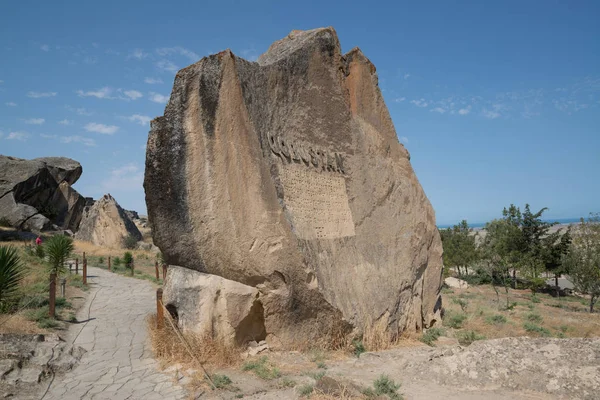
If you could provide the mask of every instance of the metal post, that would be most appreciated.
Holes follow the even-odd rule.
[[[78,262],[78,258],[76,258],[75,261],[75,273],[78,274],[78,266],[79,266]]]
[[[157,260],[155,263],[155,271],[157,282],[160,278],[159,273],[159,266],[158,266],[159,264]]]
[[[56,272],[55,274],[54,272],[50,274],[49,301],[49,317],[54,319],[55,315],[55,307],[56,285]]]
[[[61,290],[61,295],[64,299],[66,296],[66,278],[61,278],[60,282]]]
[[[83,263],[83,269],[82,273],[83,275],[83,284],[86,285],[87,285],[87,259],[84,258]]]
[[[111,256],[108,256],[108,271],[111,271]]]
[[[131,276],[134,276],[134,261],[132,257],[131,264]]]
[[[156,293],[157,309],[157,327],[158,329],[162,329],[164,325],[164,315],[162,303],[163,290],[160,288],[158,288]]]
[[[163,281],[166,281],[167,268],[167,264],[165,263],[163,263],[162,267],[163,277]]]

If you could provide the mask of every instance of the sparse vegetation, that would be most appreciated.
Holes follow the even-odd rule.
[[[0,218],[0,227],[5,227],[10,228],[12,226],[10,222],[7,217],[4,217]]]
[[[469,345],[475,341],[485,339],[485,336],[479,334],[473,331],[460,331],[455,334],[455,335],[457,339],[461,345]]]
[[[15,303],[16,296],[20,285],[25,273],[25,268],[15,248],[11,246],[0,246],[0,311],[5,312],[10,311]]]
[[[357,339],[352,342],[353,348],[353,352],[356,357],[360,357],[360,355],[366,351],[365,347],[362,341]]]
[[[403,396],[397,392],[401,385],[396,383],[386,375],[382,375],[373,382],[373,388],[368,388],[363,391],[363,394],[368,397],[386,396],[392,400],[402,400]]]
[[[421,340],[424,343],[430,346],[433,346],[433,344],[440,336],[444,335],[445,331],[443,329],[435,327],[433,327],[429,329],[422,335]]]
[[[451,314],[447,314],[447,316],[444,320],[444,321],[447,325],[448,326],[455,329],[459,329],[462,327],[463,323],[467,318],[467,315],[463,313],[449,313]]]
[[[541,335],[542,336],[551,336],[551,334],[549,330],[539,325],[532,322],[525,322],[523,326],[526,331],[530,333],[537,333]]]
[[[226,375],[215,374],[211,376],[211,379],[213,383],[216,388],[221,389],[225,388],[232,383],[231,379]]]
[[[301,397],[307,397],[311,395],[313,393],[314,389],[314,385],[306,384],[298,387],[298,392]]]
[[[267,356],[263,356],[256,360],[249,361],[244,364],[242,368],[243,371],[251,371],[255,373],[255,375],[262,379],[269,380],[280,378],[281,374],[278,368],[270,364],[268,360]]]
[[[137,245],[138,241],[136,237],[132,235],[127,235],[129,236],[124,237],[122,241],[122,244],[123,248],[132,250],[137,248]]]
[[[506,317],[504,315],[496,314],[494,315],[488,316],[486,319],[487,322],[491,324],[497,324],[497,325],[501,324],[505,324],[507,321]]]

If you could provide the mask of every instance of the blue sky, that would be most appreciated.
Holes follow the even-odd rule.
[[[0,153],[25,158],[55,155],[69,156],[81,162],[85,172],[75,187],[86,196],[98,197],[110,191],[124,207],[146,212],[142,182],[149,119],[162,114],[176,71],[208,55],[230,47],[236,55],[252,60],[292,30],[331,26],[337,30],[344,52],[358,45],[376,65],[382,90],[400,138],[411,153],[414,168],[435,209],[439,225],[461,221],[482,222],[498,216],[505,205],[530,203],[533,208],[549,207],[548,218],[578,217],[600,209],[598,177],[600,160],[600,2],[568,1],[359,2],[273,1],[166,2],[121,0],[96,2],[68,1],[57,2],[38,1],[4,2],[0,18]]]

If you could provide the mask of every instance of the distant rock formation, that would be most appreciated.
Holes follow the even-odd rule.
[[[0,155],[0,218],[7,221],[14,227],[25,230],[38,231],[63,229],[74,231],[78,228],[86,201],[84,197],[71,187],[82,175],[82,166],[76,161],[68,158],[58,157],[51,157],[28,160]]]
[[[228,50],[205,58],[178,72],[164,115],[152,121],[147,147],[144,188],[153,238],[168,263],[246,285],[249,294],[257,289],[268,345],[298,343],[353,331],[359,333],[373,323],[387,327],[393,334],[428,327],[441,317],[442,248],[433,210],[411,166],[409,153],[399,141],[379,88],[375,67],[357,47],[343,55],[336,33],[331,27],[306,31],[295,31],[276,43],[255,62],[245,61]],[[197,275],[195,288],[183,279],[187,272],[176,268],[168,274],[173,283],[166,288],[165,297],[180,305],[179,318],[192,326],[202,327],[202,319],[211,318],[189,308],[195,299],[206,299],[202,275]],[[212,307],[215,318],[222,314]]]
[[[138,241],[142,239],[141,233],[125,211],[110,194],[106,194],[100,199],[95,201],[92,206],[85,208],[83,217],[78,231],[74,237],[78,240],[87,241],[99,246],[113,248],[122,248],[124,238],[130,235],[134,236]]]

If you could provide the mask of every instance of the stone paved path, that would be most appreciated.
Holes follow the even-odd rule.
[[[92,288],[86,303],[77,316],[79,321],[89,321],[73,328],[68,339],[87,350],[77,367],[65,375],[56,376],[43,400],[92,399],[96,400],[105,399],[115,400],[136,399],[186,399],[186,392],[181,386],[174,384],[174,377],[159,372],[157,362],[153,359],[147,338],[145,317],[155,311],[155,291],[151,283],[143,280],[124,277],[98,268],[88,268],[88,282]]]

